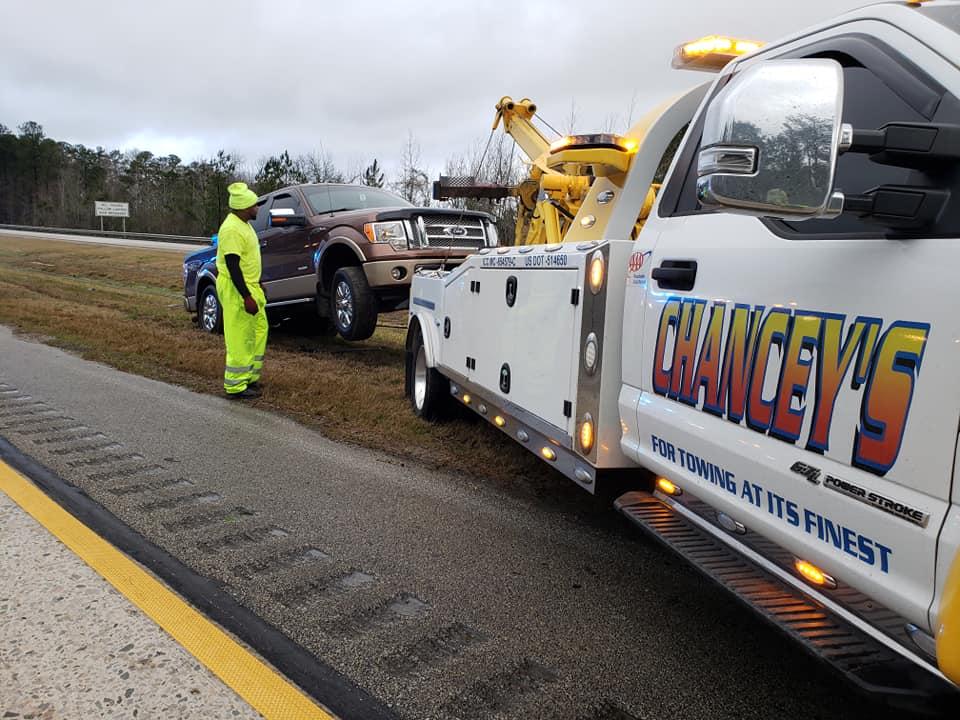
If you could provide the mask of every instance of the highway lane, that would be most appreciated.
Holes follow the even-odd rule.
[[[5,238],[23,238],[98,245],[119,247],[142,248],[181,254],[194,251],[202,247],[201,245],[182,243],[153,241],[123,238],[110,238],[58,233],[36,232],[0,229],[0,243]]]
[[[469,478],[438,473],[383,454],[333,442],[284,418],[249,407],[125,374],[13,336],[0,326],[0,434],[80,488],[135,529],[197,571],[217,581],[235,598],[393,709],[402,720],[498,718],[600,720],[651,718],[904,718],[871,705],[693,571],[638,535],[613,511],[558,476],[556,497],[524,501]]]

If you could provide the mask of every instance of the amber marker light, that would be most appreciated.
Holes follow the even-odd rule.
[[[501,428],[505,426],[506,422],[506,421],[502,416],[498,415],[494,417],[494,422],[497,426]]]
[[[678,496],[682,494],[682,490],[672,482],[666,478],[660,476],[655,483],[658,489],[668,495],[674,496]]]
[[[597,294],[602,289],[605,277],[605,263],[602,251],[598,250],[592,254],[590,261],[588,275],[588,280],[590,289],[593,294]]]
[[[594,434],[594,424],[592,418],[588,412],[584,417],[579,429],[579,441],[581,449],[584,454],[589,454],[593,448],[595,439]]]
[[[543,447],[540,452],[543,458],[550,461],[555,461],[557,456],[555,451],[548,447]]]
[[[472,398],[469,394],[465,393],[464,393],[461,398],[464,404],[470,405]]]
[[[795,559],[794,566],[798,573],[806,580],[810,583],[817,586],[829,588],[836,588],[837,585],[835,580],[816,566],[809,562],[801,559]]]

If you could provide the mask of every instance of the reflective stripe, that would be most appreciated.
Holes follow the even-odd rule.
[[[244,367],[236,366],[225,366],[225,373],[235,373],[240,374],[248,372],[254,367],[252,366],[242,366]]]
[[[258,356],[254,356],[254,361],[264,362],[264,355],[256,355]]]
[[[230,379],[224,378],[224,386],[234,386],[248,383],[248,379]]]

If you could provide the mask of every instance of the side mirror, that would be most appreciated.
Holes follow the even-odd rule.
[[[843,78],[841,65],[830,59],[800,59],[759,62],[736,74],[711,102],[706,114],[698,163],[697,197],[703,205],[736,213],[796,220],[837,216],[843,208],[843,194],[832,191],[838,154],[848,142],[849,126],[842,126]]]
[[[304,226],[306,223],[306,217],[302,214],[297,214],[293,208],[276,208],[269,211],[269,223],[270,227]]]

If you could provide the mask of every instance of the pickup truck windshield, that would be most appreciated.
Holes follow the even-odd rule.
[[[303,188],[304,194],[315,215],[319,214],[349,210],[368,209],[391,207],[412,207],[411,203],[393,194],[372,187],[342,186],[316,186]]]

